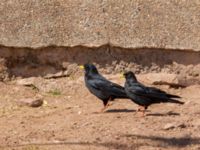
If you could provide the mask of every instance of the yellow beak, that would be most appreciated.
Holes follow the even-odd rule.
[[[82,65],[79,66],[80,69],[84,69],[84,66]]]
[[[125,78],[124,73],[123,71],[121,74],[120,72],[120,78],[123,79]]]

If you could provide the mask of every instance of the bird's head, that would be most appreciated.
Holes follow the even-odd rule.
[[[129,79],[136,81],[137,81],[137,79],[135,75],[132,71],[128,71],[128,72],[123,73],[123,75],[126,79],[127,80],[131,80]]]
[[[85,70],[86,74],[89,73],[99,74],[98,73],[98,71],[95,65],[91,64],[83,64],[85,65],[81,65],[80,68]]]

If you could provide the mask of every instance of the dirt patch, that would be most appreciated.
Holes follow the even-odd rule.
[[[45,79],[37,76],[34,80],[37,88],[30,86],[17,85],[17,80],[5,83],[0,83],[0,134],[0,149],[7,150],[51,150],[60,149],[101,150],[120,149],[129,150],[172,149],[172,150],[181,149],[200,149],[200,137],[199,133],[200,127],[200,108],[199,94],[200,86],[198,85],[175,89],[167,86],[156,86],[170,93],[180,95],[185,103],[184,105],[166,104],[159,104],[149,107],[146,118],[138,117],[135,111],[138,107],[129,100],[116,100],[108,109],[105,113],[101,114],[94,113],[103,107],[102,102],[88,92],[84,85],[83,77],[79,77],[75,79],[68,77],[56,79]],[[21,107],[17,105],[16,101],[26,98],[33,97],[39,93],[48,104],[38,108],[34,108],[26,106]],[[106,76],[108,79],[123,85],[124,80],[119,78],[119,73],[115,76],[111,75]],[[166,124],[172,124],[173,128],[166,129]],[[140,81],[146,84],[148,83],[141,76]]]

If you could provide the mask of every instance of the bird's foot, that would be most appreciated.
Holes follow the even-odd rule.
[[[137,112],[136,116],[141,117],[145,117],[146,116],[145,112]]]
[[[140,115],[137,116],[141,117],[145,117],[146,116],[145,111],[146,110],[145,107],[141,106],[139,106],[138,110],[135,112]]]
[[[140,117],[145,117],[146,115],[145,111],[142,111],[140,115]]]
[[[137,112],[140,112],[144,110],[144,107],[143,106],[139,106],[137,110]]]
[[[100,113],[104,113],[109,105],[106,105],[105,107],[100,110]]]
[[[114,103],[109,101],[107,105],[105,106],[107,107],[113,105]]]
[[[100,114],[105,112],[106,108],[105,106],[104,108],[103,108],[100,110],[96,112],[93,113],[97,114]]]
[[[102,112],[100,111],[97,111],[93,112],[93,114],[100,114]]]

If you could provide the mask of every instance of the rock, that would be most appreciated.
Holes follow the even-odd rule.
[[[182,128],[186,128],[187,126],[183,123],[180,124],[176,127]]]
[[[14,82],[18,85],[29,86],[35,85],[34,84],[36,78],[35,77],[31,77],[29,78],[19,79],[15,81],[17,82]]]
[[[167,123],[163,128],[165,130],[167,130],[175,128],[175,124],[171,123]]]
[[[29,106],[34,107],[38,107],[42,105],[43,103],[44,102],[40,99],[36,100],[35,100],[31,102]]]
[[[27,98],[21,99],[18,101],[17,102],[20,106],[24,106],[35,107],[40,107],[43,103],[43,101],[41,97],[37,97],[33,98]]]
[[[187,126],[183,123],[167,123],[163,128],[164,130],[168,130],[176,128],[184,128]]]
[[[67,75],[62,71],[59,72],[54,74],[48,74],[45,76],[44,77],[44,78],[49,79],[54,78],[58,78],[65,77]]]
[[[82,112],[83,111],[78,111],[78,115],[80,115]]]

